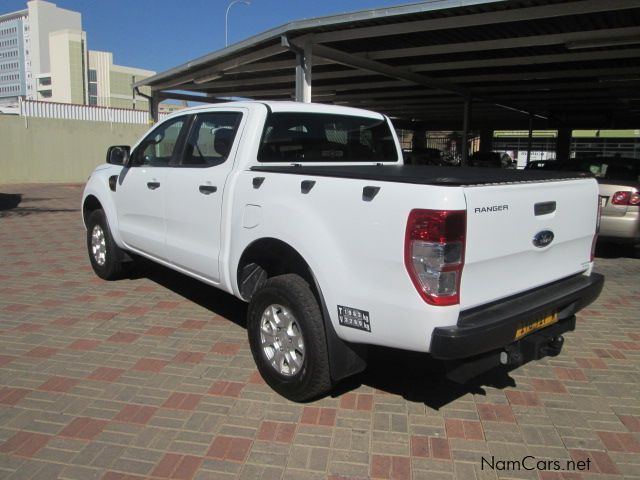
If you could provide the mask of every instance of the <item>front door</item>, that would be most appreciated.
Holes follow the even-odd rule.
[[[195,116],[186,139],[181,161],[171,171],[166,180],[167,188],[165,192],[166,204],[166,248],[170,261],[175,265],[216,283],[220,282],[220,273],[218,261],[221,243],[221,228],[224,191],[227,178],[232,169],[243,120],[242,109],[226,109],[200,113]]]
[[[181,116],[164,122],[151,131],[132,153],[129,167],[123,169],[119,177],[115,194],[118,216],[118,229],[127,248],[163,260],[167,260],[165,241],[165,224],[166,180],[170,164],[178,151],[177,146],[185,129],[187,117]]]

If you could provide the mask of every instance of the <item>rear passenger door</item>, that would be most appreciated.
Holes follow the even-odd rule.
[[[196,114],[191,124],[184,146],[180,161],[169,171],[166,179],[165,204],[166,234],[166,248],[169,259],[174,265],[215,283],[220,282],[220,271],[218,261],[221,243],[222,213],[225,200],[224,196],[227,179],[232,170],[236,154],[239,134],[242,128],[244,115],[242,109],[223,109]]]

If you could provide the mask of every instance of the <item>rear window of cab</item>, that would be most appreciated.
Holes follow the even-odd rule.
[[[388,123],[384,118],[380,119],[345,115],[310,113],[277,112],[270,113],[266,121],[258,154],[258,162],[284,162],[293,163],[316,162],[398,162],[398,154],[391,130]]]

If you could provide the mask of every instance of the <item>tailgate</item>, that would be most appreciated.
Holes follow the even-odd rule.
[[[464,187],[467,209],[467,227],[465,261],[461,285],[461,309],[467,309],[519,293],[589,269],[592,243],[596,228],[598,190],[596,181],[592,179],[573,180]],[[552,232],[554,238],[549,244],[544,245],[551,237],[548,232]]]

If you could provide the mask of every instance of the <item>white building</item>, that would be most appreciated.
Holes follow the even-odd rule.
[[[14,98],[27,95],[27,71],[31,79],[31,72],[25,57],[25,45],[28,46],[29,33],[28,10],[24,10],[0,16],[0,103],[5,98]]]
[[[108,107],[142,109],[148,109],[148,102],[146,98],[133,94],[131,84],[155,74],[154,71],[116,65],[113,62],[113,56],[112,52],[89,51],[89,104]],[[142,88],[143,93],[150,94],[149,89]]]
[[[27,1],[27,9],[0,15],[0,105],[15,104],[19,98],[66,103],[98,105],[125,108],[147,109],[147,100],[133,93],[131,84],[156,73],[152,71],[114,65],[112,52],[89,52],[87,45],[87,34],[82,29],[81,13],[59,8],[53,3],[42,0]]]

